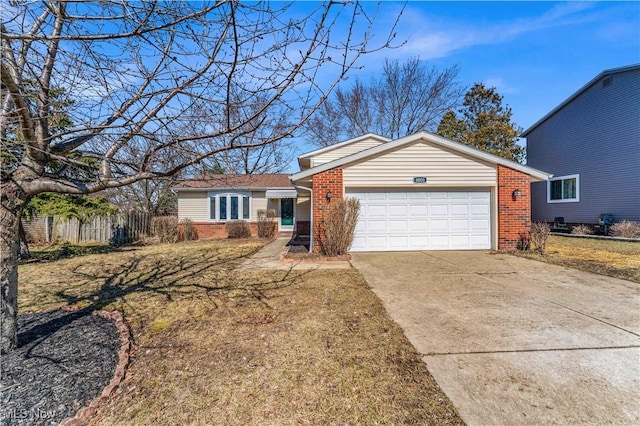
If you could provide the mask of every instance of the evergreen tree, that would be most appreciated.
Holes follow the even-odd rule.
[[[448,110],[443,116],[437,131],[439,135],[474,147],[516,162],[523,162],[525,154],[525,149],[517,144],[522,129],[511,121],[512,111],[508,105],[502,106],[503,97],[493,88],[487,88],[481,83],[476,83],[467,93],[462,107],[457,114],[452,110]]]

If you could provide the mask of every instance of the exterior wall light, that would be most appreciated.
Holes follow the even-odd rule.
[[[326,194],[326,198],[329,202],[331,200],[332,196],[332,192],[330,191],[329,190]]]
[[[523,194],[520,189],[515,189],[512,193],[512,198],[515,202],[517,199],[517,197],[519,197],[523,196]]]

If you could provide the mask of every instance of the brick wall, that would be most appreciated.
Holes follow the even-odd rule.
[[[343,169],[339,167],[319,173],[313,176],[312,184],[313,202],[313,212],[314,252],[320,252],[322,244],[323,236],[322,228],[324,212],[331,202],[343,199]],[[326,195],[329,190],[332,194],[331,200],[327,200]]]
[[[530,230],[531,222],[531,212],[530,179],[529,175],[500,165],[498,165],[498,248],[501,250],[516,250],[522,233],[526,233]],[[523,195],[513,200],[512,194],[517,188],[521,191]]]
[[[226,224],[224,223],[200,222],[195,222],[194,225],[197,231],[199,239],[214,239],[227,238],[228,236],[225,228]],[[257,237],[258,233],[258,226],[256,222],[249,222],[248,224],[250,228],[251,234],[253,237]]]

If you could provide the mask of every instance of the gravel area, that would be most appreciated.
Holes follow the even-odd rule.
[[[19,315],[18,349],[0,359],[0,425],[57,425],[66,418],[74,416],[79,409],[87,405],[102,392],[112,379],[117,362],[120,340],[117,327],[113,321],[82,310],[77,311],[56,310],[36,313],[27,313]]]

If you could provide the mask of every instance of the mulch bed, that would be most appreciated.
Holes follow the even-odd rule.
[[[123,377],[128,361],[129,346],[122,344],[129,340],[128,330],[119,313],[101,313],[97,315],[85,310],[60,310],[20,314],[18,318],[18,348],[13,352],[3,355],[0,364],[0,425],[57,425],[66,419],[66,424],[80,424],[95,413],[105,398],[105,392],[112,393]],[[114,373],[121,370],[117,381],[114,377]],[[123,346],[127,353],[123,357]]]

